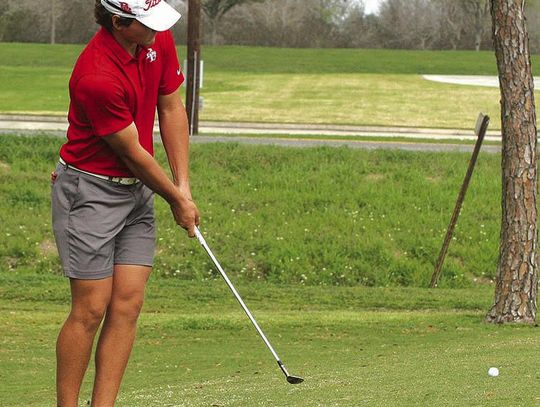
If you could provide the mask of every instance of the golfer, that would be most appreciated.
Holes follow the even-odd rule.
[[[70,100],[67,142],[60,148],[60,163],[52,175],[52,205],[54,233],[64,273],[70,280],[72,304],[70,313],[61,330],[57,342],[57,407],[78,407],[79,390],[89,362],[96,333],[102,323],[95,355],[95,375],[91,407],[110,407],[114,405],[135,338],[136,324],[143,302],[145,286],[151,272],[155,246],[153,194],[157,193],[169,203],[175,221],[193,238],[195,225],[199,224],[199,215],[190,190],[188,168],[188,149],[189,141],[187,117],[180,98],[179,88],[184,79],[180,69],[172,35],[168,30],[179,20],[180,14],[162,0],[95,0],[95,18],[101,28],[85,48],[76,63],[69,84]],[[153,130],[156,108],[159,118],[161,136],[172,175],[172,182],[153,157]]]

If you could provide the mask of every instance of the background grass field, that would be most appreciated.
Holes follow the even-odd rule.
[[[191,146],[192,186],[203,215],[202,229],[231,272],[247,280],[315,285],[427,286],[470,156],[459,153],[413,153],[397,151],[366,151],[343,148],[289,149],[274,147],[211,144]],[[0,213],[4,235],[0,245],[0,265],[3,269],[28,268],[45,272],[58,270],[58,262],[49,223],[48,175],[54,166],[62,139],[42,137],[4,137],[0,138],[2,209]],[[500,214],[500,156],[487,154],[480,157],[445,266],[442,287],[465,287],[494,278],[496,268]],[[193,242],[186,240],[170,220],[169,209],[159,198],[156,205],[160,229],[155,270],[160,276],[202,281],[216,276],[211,264]],[[164,153],[158,147],[158,159],[165,165]]]
[[[498,118],[499,106],[499,89],[434,83],[422,79],[421,74],[497,75],[497,71],[493,52],[409,51],[383,50],[274,49],[243,47],[204,47],[205,68],[204,85],[201,93],[204,98],[204,109],[201,114],[201,120],[254,122],[340,124],[471,129],[478,112],[482,112]],[[0,112],[45,112],[65,114],[68,104],[67,80],[82,45],[49,45],[0,43],[0,50],[3,56],[0,66]],[[491,129],[500,128],[499,120],[492,120]],[[184,48],[179,48],[179,57],[182,61],[186,54]],[[539,57],[533,56],[533,67]]]

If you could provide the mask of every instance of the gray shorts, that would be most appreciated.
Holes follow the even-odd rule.
[[[155,228],[153,204],[153,192],[141,182],[131,185],[121,185],[83,173],[59,164],[56,169],[57,176],[52,186],[52,215],[53,229],[64,273],[67,277],[79,279],[102,279],[112,276],[115,264],[152,266],[155,248]]]

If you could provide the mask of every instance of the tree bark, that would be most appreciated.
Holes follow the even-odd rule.
[[[524,14],[524,0],[491,0],[491,10],[493,26],[493,36],[498,68],[501,96],[502,140],[502,212],[500,249],[494,303],[486,317],[487,322],[499,323],[514,322],[535,323],[537,308],[537,242],[538,238],[537,225],[537,134],[534,95],[534,85],[531,68],[528,38]]]

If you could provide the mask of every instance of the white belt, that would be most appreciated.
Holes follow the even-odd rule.
[[[82,170],[66,163],[60,156],[59,161],[64,167],[73,169],[74,170],[91,176],[111,182],[123,185],[133,185],[138,183],[141,181],[137,178],[131,177],[116,177],[97,174]]]

